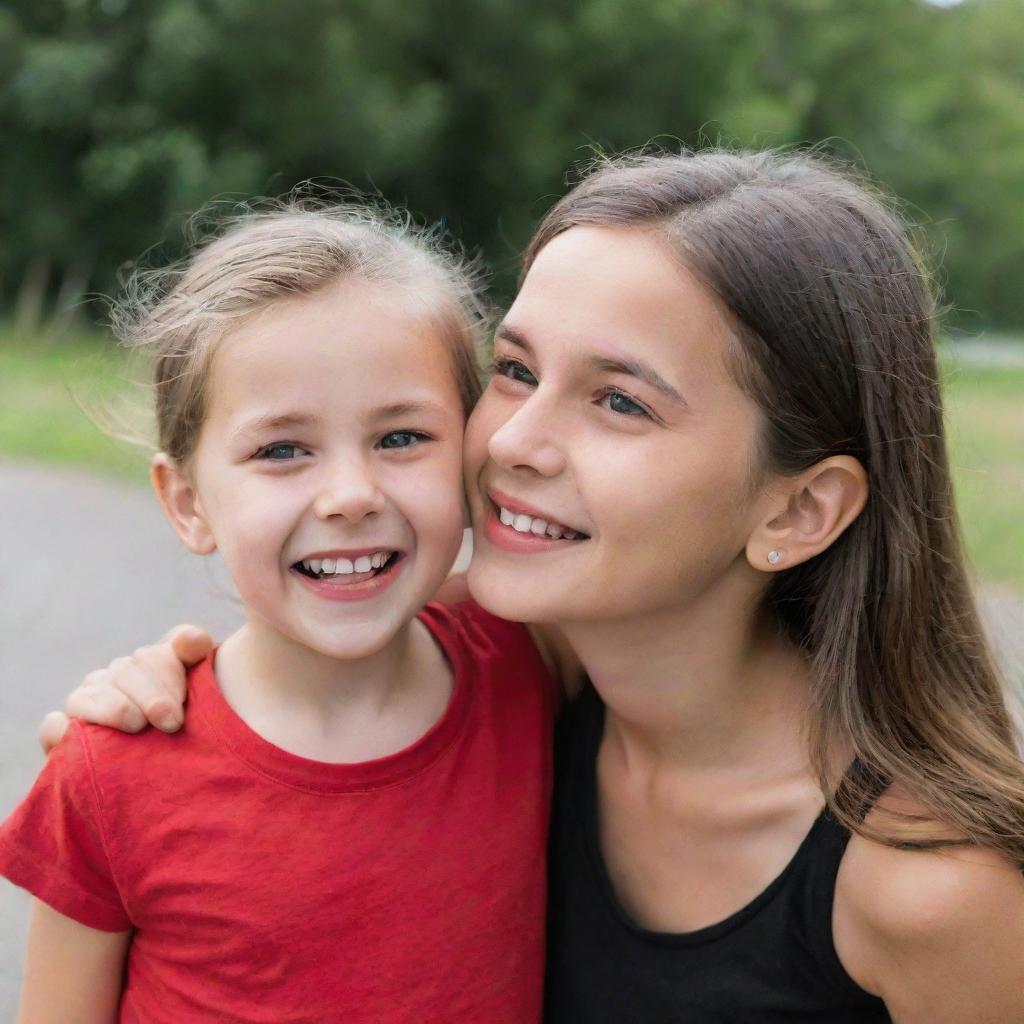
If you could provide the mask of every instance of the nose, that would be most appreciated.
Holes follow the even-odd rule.
[[[487,444],[491,460],[506,469],[526,469],[545,477],[554,477],[564,470],[566,463],[563,446],[559,442],[557,409],[549,402],[544,402],[538,390],[519,405],[509,418],[494,431]]]
[[[369,516],[383,511],[386,500],[374,476],[371,466],[363,458],[350,458],[338,461],[328,466],[313,505],[314,515],[324,520],[334,517],[342,517],[352,523],[357,523]]]

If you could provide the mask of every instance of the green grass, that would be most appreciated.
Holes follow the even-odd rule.
[[[109,436],[94,422],[106,409],[122,409],[127,396],[138,406],[145,403],[145,391],[129,382],[137,377],[124,353],[92,336],[47,345],[15,339],[0,332],[0,457],[74,465],[145,482],[148,457],[144,451]],[[1020,366],[989,366],[964,354],[946,361],[946,403],[958,501],[970,555],[984,578],[1024,593],[1024,348],[1017,348],[1022,354]]]
[[[77,466],[145,482],[148,455],[144,450],[109,435],[110,419],[119,421],[129,414],[125,406],[130,399],[142,408],[145,400],[144,388],[131,385],[132,373],[128,356],[112,344],[89,336],[48,344],[0,335],[0,457]]]
[[[947,418],[957,500],[968,550],[980,573],[989,581],[1004,584],[1024,593],[1024,367],[984,367],[957,361],[947,366],[946,381]]]

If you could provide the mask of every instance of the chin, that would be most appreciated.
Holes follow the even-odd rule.
[[[506,575],[491,572],[487,566],[474,560],[467,571],[467,583],[471,596],[481,607],[495,615],[511,621],[540,623],[551,622],[570,617],[569,614],[557,614],[552,602],[542,588],[538,588],[536,578],[520,582],[508,579]]]

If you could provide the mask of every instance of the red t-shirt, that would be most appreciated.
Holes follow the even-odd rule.
[[[76,722],[52,754],[29,796],[0,829],[0,872],[69,918],[102,930],[133,930],[119,1020],[174,1024],[194,1021],[365,1024],[459,1022],[524,1024],[539,1020],[544,955],[545,849],[551,778],[550,749],[556,689],[524,627],[495,618],[469,601],[455,608],[431,606],[421,615],[454,667],[454,688],[443,718],[412,746],[382,759],[351,765],[324,764],[288,754],[259,737],[231,710],[218,689],[209,659],[190,672],[187,724],[173,736],[152,729],[136,737]]]

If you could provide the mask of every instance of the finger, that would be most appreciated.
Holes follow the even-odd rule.
[[[168,643],[164,642],[158,645],[136,649],[131,660],[133,666],[150,679],[155,688],[162,691],[168,702],[168,710],[174,712],[181,719],[187,692],[187,669]],[[156,691],[145,686],[144,681],[139,681],[139,688],[135,689],[136,674],[126,672],[122,689],[131,696],[149,701]],[[115,682],[120,685],[121,680],[115,676]],[[148,717],[148,703],[144,707]],[[150,718],[154,725],[159,723]]]
[[[172,732],[180,728],[183,720],[184,678],[184,667],[164,645],[138,649],[131,658],[114,659],[108,670],[112,687],[134,705],[149,723],[164,731]]]
[[[68,716],[128,732],[138,732],[146,726],[147,722],[140,708],[108,680],[104,681],[106,670],[88,675],[85,682],[70,694],[65,709]]]
[[[38,741],[43,750],[44,754],[49,754],[61,739],[65,733],[70,723],[68,717],[62,712],[53,711],[47,714],[40,725],[37,734]]]
[[[182,625],[171,630],[165,638],[176,656],[184,665],[191,667],[208,656],[213,649],[213,640],[210,634],[200,627],[191,625]]]

